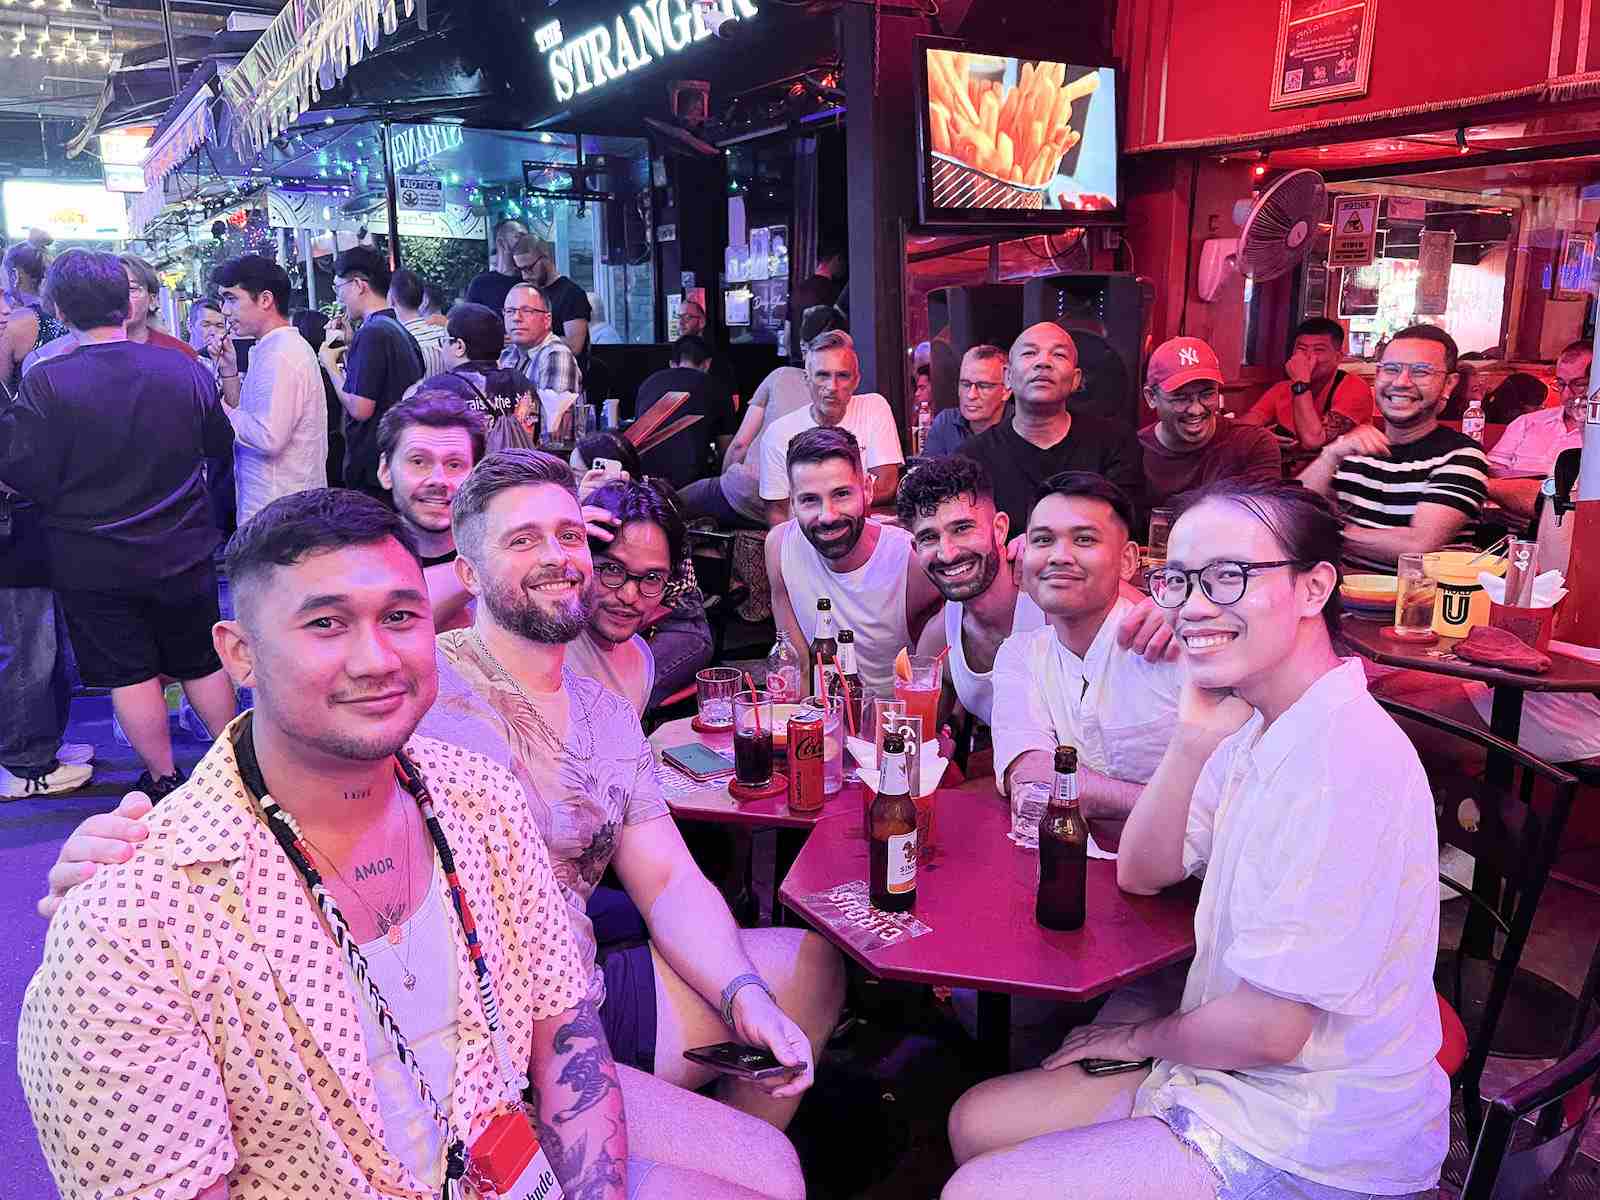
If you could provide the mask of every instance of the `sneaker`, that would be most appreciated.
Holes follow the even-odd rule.
[[[160,779],[155,779],[147,769],[142,773],[131,790],[141,792],[150,798],[152,803],[156,803],[182,786],[186,780],[182,772],[175,769],[173,773]]]
[[[92,744],[63,742],[58,749],[56,757],[60,764],[84,765],[92,762],[95,755],[95,748]]]
[[[73,764],[62,762],[51,772],[38,776],[18,776],[0,767],[0,799],[14,799],[59,794],[73,791],[87,784],[93,775],[93,767],[85,764]]]

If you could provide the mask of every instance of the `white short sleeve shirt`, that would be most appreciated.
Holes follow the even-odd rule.
[[[1165,752],[1175,722],[1183,675],[1177,663],[1150,661],[1117,645],[1115,629],[1133,605],[1122,597],[1107,616],[1083,659],[1067,648],[1050,625],[1010,635],[1000,646],[992,675],[993,693],[992,729],[996,780],[1003,780],[1010,765],[1027,750],[1053,751],[1057,745],[1072,745],[1078,749],[1080,763],[1112,778],[1140,784],[1147,782]]]
[[[1349,659],[1320,678],[1269,728],[1258,713],[1214,752],[1196,786],[1186,838],[1185,865],[1204,876],[1195,922],[1197,947],[1180,1008],[1185,1014],[1234,991],[1242,983],[1319,1009],[1310,1037],[1295,1060],[1282,1066],[1218,1072],[1159,1059],[1135,1101],[1134,1116],[1151,1114],[1156,1096],[1188,1108],[1248,1153],[1302,1178],[1359,1193],[1402,1194],[1434,1188],[1448,1144],[1449,1083],[1435,1059],[1442,1040],[1432,976],[1438,941],[1437,841],[1431,789],[1412,744],[1369,694],[1359,659]]]
[[[870,470],[883,465],[904,463],[904,458],[894,417],[884,397],[875,393],[857,393],[850,401],[840,426],[853,434],[861,445],[865,467]],[[762,499],[777,501],[789,498],[786,456],[790,441],[801,432],[817,426],[809,404],[766,425],[760,439],[761,462],[760,493]]]

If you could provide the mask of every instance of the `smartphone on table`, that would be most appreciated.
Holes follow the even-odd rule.
[[[715,751],[699,743],[692,743],[663,750],[662,758],[698,782],[705,782],[718,777],[735,773],[735,763],[729,755]]]
[[[685,1058],[709,1067],[716,1072],[748,1080],[760,1080],[798,1073],[799,1068],[783,1064],[766,1049],[733,1042],[724,1042],[683,1051]]]

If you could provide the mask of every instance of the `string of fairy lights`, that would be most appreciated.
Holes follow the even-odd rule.
[[[109,30],[81,27],[70,23],[71,17],[62,20],[62,14],[74,14],[73,0],[0,0],[0,15],[7,9],[32,12],[44,17],[47,23],[32,30],[20,24],[7,31],[0,31],[0,57],[24,57],[59,64],[92,65],[110,69],[113,55]]]

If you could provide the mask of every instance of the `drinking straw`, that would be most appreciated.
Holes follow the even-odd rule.
[[[759,737],[762,731],[759,714],[759,702],[753,702],[751,707],[757,736]],[[744,678],[753,698],[758,694],[751,673],[747,669],[744,673]]]
[[[1510,534],[1508,534],[1493,543],[1468,561],[1466,565],[1470,566],[1485,558],[1493,555],[1508,543],[1510,539]]]
[[[849,736],[856,736],[856,727],[853,714],[853,698],[848,680],[841,671],[838,675],[844,694],[845,700],[844,706]],[[825,668],[834,666],[834,661],[823,655],[822,661]]]

